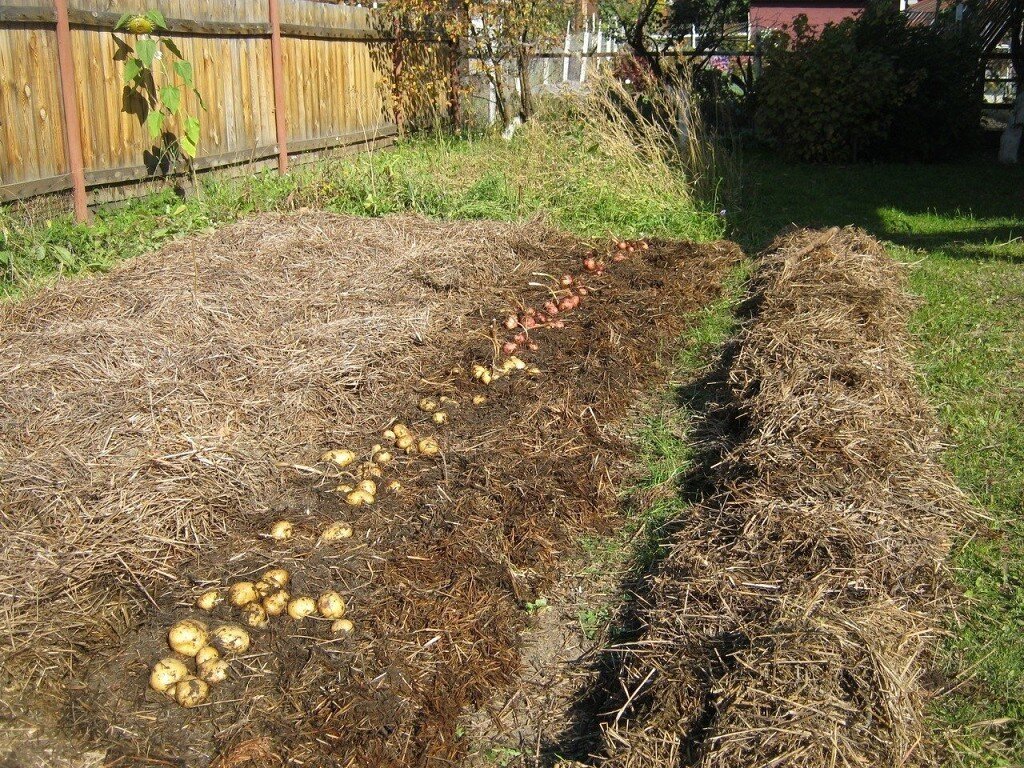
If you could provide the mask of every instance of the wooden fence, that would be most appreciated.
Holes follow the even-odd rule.
[[[74,189],[74,144],[80,145],[84,182],[93,203],[112,198],[111,186],[144,180],[152,174],[145,161],[153,143],[139,117],[124,110],[121,63],[114,60],[116,45],[111,30],[122,13],[158,9],[168,21],[168,33],[195,68],[195,82],[208,108],[198,113],[202,124],[196,169],[272,161],[283,142],[291,154],[386,141],[397,133],[391,117],[388,72],[391,45],[374,10],[302,0],[70,0],[21,0],[0,0],[0,201]],[[70,34],[63,50],[73,71],[71,94],[62,92],[60,27],[64,5]],[[274,52],[278,52],[282,88],[274,94]],[[68,134],[69,110],[81,115],[76,136]],[[279,109],[284,119],[281,137],[275,120]]]

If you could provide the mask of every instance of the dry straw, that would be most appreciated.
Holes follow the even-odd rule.
[[[32,672],[64,667],[73,648],[115,638],[136,604],[123,602],[141,585],[171,579],[182,556],[256,513],[268,510],[289,478],[275,463],[308,463],[326,445],[379,430],[380,413],[365,408],[391,383],[412,376],[410,358],[418,343],[475,307],[481,294],[530,269],[512,248],[523,230],[495,223],[464,227],[409,218],[372,221],[310,212],[298,217],[263,215],[203,238],[131,261],[113,276],[77,280],[0,307],[0,609],[3,665]]]
[[[717,292],[725,269],[739,258],[735,245],[654,241],[600,278],[580,275],[582,258],[591,246],[541,226],[435,222],[411,217],[371,220],[309,212],[259,216],[132,261],[110,275],[66,282],[0,310],[0,477],[4,569],[0,571],[4,667],[28,682],[68,683],[63,701],[38,703],[12,685],[0,692],[0,709],[20,712],[38,738],[62,739],[62,732],[44,726],[47,713],[119,764],[264,764],[400,766],[456,763],[466,752],[459,718],[517,680],[525,604],[546,592],[581,533],[608,529],[615,519],[628,450],[617,436],[620,421],[654,380],[664,376],[658,357]],[[166,652],[167,622],[196,612],[191,603],[206,586],[252,578],[272,564],[290,569],[296,593],[343,592],[356,627],[349,637],[333,636],[323,622],[277,622],[253,633],[253,648],[202,709],[172,708],[145,687],[149,661]],[[366,456],[384,428],[399,419],[418,434],[438,431],[417,402],[445,395],[453,417],[439,433],[441,457],[396,456],[386,470],[404,489],[358,509],[344,506],[334,490],[340,477],[314,461],[324,448],[345,446]],[[497,360],[506,332],[499,323],[510,311],[542,306],[567,270],[586,280],[591,291],[563,328],[531,331],[540,348],[523,353],[542,375],[507,376],[488,387],[469,379],[470,365]],[[356,532],[339,547],[314,546],[319,531],[341,518]],[[296,522],[297,535],[283,546],[260,537],[277,515]],[[27,726],[16,734],[0,727],[0,746],[28,741]],[[220,606],[210,620],[235,619],[229,606]],[[485,407],[472,406],[474,394],[489,397]]]
[[[934,761],[923,724],[923,709],[930,692],[922,679],[937,630],[950,530],[965,519],[966,501],[936,459],[940,448],[935,417],[920,395],[908,357],[907,319],[912,303],[905,291],[905,272],[873,239],[856,230],[799,231],[776,241],[760,259],[749,297],[753,315],[743,329],[724,384],[731,395],[724,408],[735,421],[736,435],[712,471],[715,491],[686,517],[671,539],[669,552],[652,579],[650,603],[641,612],[647,628],[641,640],[624,652],[623,686],[630,698],[606,730],[604,765],[624,767],[677,764],[708,766],[900,766]]]

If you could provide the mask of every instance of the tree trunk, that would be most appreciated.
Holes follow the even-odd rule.
[[[448,98],[448,105],[449,119],[453,130],[458,131],[463,127],[464,121],[462,106],[462,85],[465,76],[464,67],[465,59],[463,46],[460,40],[454,40],[449,42],[449,54],[450,58],[449,67]]]
[[[510,121],[510,117],[501,76],[501,67],[491,61],[488,75],[494,88],[496,108],[503,128],[507,128]]]
[[[1011,112],[1007,126],[1002,133],[998,158],[999,162],[1008,164],[1017,163],[1020,159],[1020,150],[1022,138],[1024,134],[1024,89],[1018,79],[1017,90],[1014,106]]]
[[[531,118],[534,113],[533,97],[530,80],[530,73],[531,57],[522,45],[519,50],[517,63],[520,86],[520,115],[523,123],[527,122]]]

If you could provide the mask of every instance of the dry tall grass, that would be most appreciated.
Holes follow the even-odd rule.
[[[725,190],[737,187],[738,169],[735,154],[727,149],[724,137],[716,136],[704,119],[689,78],[683,73],[669,82],[654,82],[639,90],[625,84],[607,69],[601,69],[590,82],[588,88],[573,98],[573,107],[585,134],[596,143],[599,151],[607,155],[638,184],[662,187],[699,204],[710,205],[720,202]]]
[[[778,240],[761,259],[749,299],[756,313],[743,330],[722,385],[729,393],[722,420],[735,426],[734,443],[725,447],[710,473],[716,491],[679,523],[668,554],[651,581],[651,603],[642,610],[646,635],[626,653],[622,686],[630,697],[607,734],[607,767],[634,768],[670,764],[721,768],[759,766],[910,766],[934,762],[922,713],[930,694],[926,676],[946,587],[944,565],[951,530],[965,521],[966,501],[936,458],[940,447],[936,418],[919,392],[908,354],[907,318],[911,307],[903,271],[875,240],[855,230],[803,231]]]

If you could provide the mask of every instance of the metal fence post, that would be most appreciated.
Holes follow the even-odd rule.
[[[86,222],[89,216],[85,183],[80,120],[75,83],[74,62],[72,52],[67,0],[55,0],[57,51],[67,155],[73,191],[74,214],[77,222]]]
[[[271,52],[276,134],[278,149],[278,164],[280,174],[288,173],[289,163],[287,147],[287,108],[284,85],[282,43],[280,27],[280,13],[278,0],[268,0],[269,21],[271,26]]]

